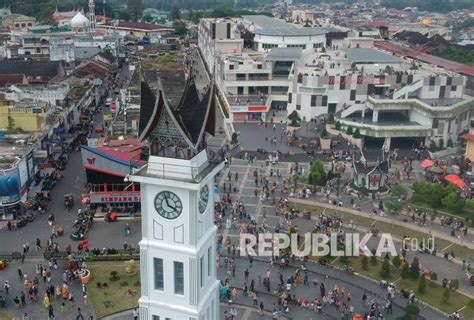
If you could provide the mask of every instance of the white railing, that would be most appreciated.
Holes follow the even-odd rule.
[[[421,88],[423,84],[423,81],[420,79],[409,85],[407,85],[401,88],[393,93],[393,99],[398,99],[402,97],[407,98],[407,96],[408,94],[417,90]]]
[[[345,118],[356,112],[361,111],[368,109],[367,105],[365,104],[355,104],[350,106],[341,112],[341,117],[344,118]]]

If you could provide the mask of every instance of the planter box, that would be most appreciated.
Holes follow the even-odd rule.
[[[331,139],[324,139],[320,138],[321,148],[323,150],[329,150],[331,146]]]

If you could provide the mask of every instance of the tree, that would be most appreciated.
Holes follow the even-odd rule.
[[[324,168],[323,164],[320,160],[316,160],[313,164],[310,170],[310,172],[308,178],[308,182],[314,186],[323,186],[326,184],[327,178],[327,174]]]
[[[406,261],[403,265],[401,272],[401,278],[404,279],[408,279],[410,275],[410,270],[409,266],[407,262]]]
[[[363,270],[368,270],[368,258],[365,254],[363,257],[362,255],[361,262],[361,266]]]
[[[352,126],[348,126],[347,130],[347,134],[350,135],[354,134],[353,133],[353,129]]]
[[[450,295],[450,289],[448,288],[444,288],[442,296],[442,302],[446,304],[449,303]]]
[[[174,21],[175,20],[179,20],[181,19],[181,15],[179,7],[178,7],[174,5],[171,7],[170,14],[170,19]]]
[[[360,131],[359,128],[356,128],[354,132],[354,133],[353,137],[357,139],[360,139],[361,137]]]
[[[381,266],[380,275],[383,279],[387,279],[390,278],[390,265],[388,260],[386,259],[385,258]]]
[[[397,270],[400,267],[401,263],[400,257],[397,255],[393,257],[392,262],[392,263]]]
[[[392,187],[391,186],[390,192],[392,196],[398,199],[402,199],[406,197],[408,191],[407,190],[407,189],[402,186],[398,184],[397,184]]]
[[[173,23],[173,27],[175,30],[176,34],[180,35],[182,36],[186,34],[188,30],[186,26],[185,22],[181,21],[174,21]]]
[[[415,280],[419,278],[420,274],[420,270],[419,261],[417,257],[415,257],[414,256],[413,261],[410,266],[410,278]]]
[[[424,275],[423,275],[419,278],[418,285],[418,293],[423,294],[426,292],[426,280]]]
[[[429,146],[429,150],[433,152],[437,150],[437,146],[435,141],[433,140],[431,140]]]
[[[337,130],[341,130],[341,125],[340,121],[337,121],[335,125],[335,129]]]
[[[462,209],[464,205],[462,198],[461,198],[457,192],[451,192],[445,197],[441,200],[443,207],[444,207],[452,212],[457,213],[459,213]]]
[[[436,183],[431,183],[423,181],[418,181],[413,184],[413,201],[429,205],[433,208],[437,208],[441,207],[441,200],[446,193],[444,189],[440,184]]]
[[[391,199],[385,203],[385,206],[388,210],[393,216],[397,216],[400,213],[404,206],[404,202],[398,199],[393,198]]]
[[[127,3],[127,11],[129,15],[131,20],[136,21],[140,20],[142,16],[143,12],[143,7],[142,0],[128,0]]]
[[[15,120],[9,115],[8,114],[7,121],[8,121],[7,126],[7,132],[9,133],[13,133],[15,130]]]
[[[377,264],[376,248],[375,250],[375,248],[371,250],[372,256],[371,254],[370,261],[373,265]]]

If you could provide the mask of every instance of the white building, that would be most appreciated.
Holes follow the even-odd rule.
[[[66,98],[70,88],[67,83],[61,83],[61,84],[39,85],[11,85],[5,93],[5,98],[8,100],[14,101],[16,102],[27,99],[34,101],[40,101],[49,103],[52,106],[62,106],[64,99]]]
[[[204,148],[206,131],[214,135],[215,121],[210,115],[215,115],[214,86],[210,85],[202,100],[198,97],[192,77],[190,77],[179,106],[180,112],[179,117],[172,109],[160,82],[157,97],[144,97],[145,101],[155,101],[153,112],[146,125],[141,132],[140,141],[147,140],[150,145],[150,154],[147,165],[130,177],[130,180],[141,184],[142,236],[140,243],[141,296],[139,300],[140,312],[140,319],[145,320],[167,319],[212,320],[219,320],[219,282],[216,278],[216,249],[215,238],[217,229],[213,223],[214,211],[213,197],[214,177],[223,167],[223,161],[214,162],[209,159]]]
[[[326,46],[326,34],[336,30],[331,28],[307,27],[299,26],[285,22],[284,20],[272,18],[261,15],[254,15],[250,16],[243,16],[243,23],[248,30],[254,34],[254,47],[257,51],[266,52],[275,47],[282,48],[302,48],[304,52],[311,52],[315,50]]]

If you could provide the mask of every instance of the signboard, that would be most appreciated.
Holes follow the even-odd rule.
[[[20,182],[20,186],[23,188],[28,182],[28,174],[27,161],[26,157],[24,157],[19,161],[18,166],[18,167]]]
[[[27,163],[28,171],[29,181],[32,181],[37,171],[38,170],[36,165],[37,161],[34,159],[34,155],[33,152],[29,152],[27,155]],[[45,158],[47,155],[47,153],[45,150],[44,153],[46,154]]]
[[[88,138],[87,141],[87,145],[90,147],[96,147],[98,144],[99,139],[97,138]]]
[[[82,162],[83,167],[89,170],[97,171],[102,173],[111,174],[124,177],[128,174],[130,174],[130,163],[125,161],[120,160],[109,156],[107,154],[103,153],[96,149],[88,146],[84,146],[81,148]]]
[[[113,192],[109,193],[90,193],[90,202],[98,204],[99,203],[139,203],[141,199],[139,192]]]
[[[20,181],[19,172],[17,167],[14,168],[9,170],[4,170],[0,171],[0,205],[6,205],[13,204],[21,200],[20,187]]]
[[[381,175],[379,174],[371,174],[373,175],[369,175],[369,190],[375,190],[379,188],[380,181],[381,179]]]
[[[33,157],[38,158],[47,158],[47,151],[45,150],[35,150],[33,153]]]
[[[37,114],[43,113],[43,108],[41,107],[35,107],[33,108],[32,109],[32,113]]]

